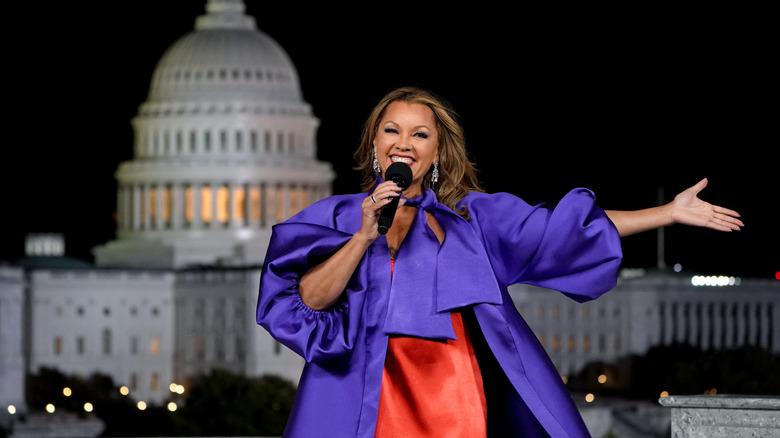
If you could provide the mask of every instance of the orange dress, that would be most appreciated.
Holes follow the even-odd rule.
[[[460,312],[451,312],[452,322],[457,340],[435,340],[396,336],[389,339],[383,374],[375,437],[456,437],[473,438],[486,437],[486,423],[487,409],[481,373],[467,329]]]

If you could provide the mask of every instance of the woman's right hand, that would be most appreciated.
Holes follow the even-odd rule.
[[[389,204],[393,198],[400,196],[401,190],[395,182],[391,181],[385,181],[377,186],[372,194],[364,199],[362,203],[362,220],[360,233],[364,233],[372,241],[379,237],[378,226],[378,221],[382,208]],[[399,206],[403,205],[404,199],[399,200]]]
[[[396,183],[391,180],[378,185],[372,194],[364,199],[361,205],[362,209],[362,218],[361,229],[342,247],[327,259],[321,263],[309,269],[301,278],[299,284],[299,293],[302,300],[308,307],[317,310],[327,309],[334,304],[345,288],[368,247],[379,236],[378,227],[378,220],[382,208],[391,202],[392,198],[400,196],[399,189]],[[404,202],[400,199],[399,206]]]

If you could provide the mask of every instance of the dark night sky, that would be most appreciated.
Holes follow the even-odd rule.
[[[384,3],[355,9],[317,6],[312,10],[293,2],[277,5],[247,0],[247,12],[255,17],[259,28],[283,46],[297,67],[304,98],[322,123],[318,132],[319,159],[332,162],[339,175],[333,186],[335,194],[359,189],[352,158],[363,123],[375,101],[397,85],[416,85],[428,88],[451,101],[461,116],[473,160],[486,190],[511,192],[531,203],[556,202],[570,189],[581,186],[593,189],[602,208],[633,209],[656,205],[659,187],[669,197],[707,176],[710,182],[701,198],[740,211],[747,227],[733,234],[676,226],[666,229],[666,264],[680,263],[694,273],[770,277],[780,268],[780,234],[777,229],[778,194],[776,114],[778,72],[770,61],[778,54],[766,10],[713,9],[709,4],[695,10],[565,8],[505,10],[473,6],[446,10]],[[113,238],[116,182],[113,175],[119,163],[132,158],[133,133],[129,122],[146,96],[152,73],[164,50],[193,28],[195,18],[205,12],[205,0],[144,0],[129,2],[53,2],[44,8],[29,3],[6,6],[6,20],[19,23],[6,40],[6,107],[13,114],[7,129],[1,179],[6,192],[0,260],[21,257],[26,232],[65,232],[68,254],[89,259],[89,248]],[[655,232],[624,238],[625,267],[652,267],[655,263]]]

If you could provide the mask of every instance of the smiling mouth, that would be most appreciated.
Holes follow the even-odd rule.
[[[404,163],[408,165],[410,165],[415,161],[411,158],[407,157],[394,156],[391,156],[391,160],[393,163],[400,162]]]

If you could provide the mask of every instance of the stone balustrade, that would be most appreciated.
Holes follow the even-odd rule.
[[[659,403],[663,406],[671,408],[671,438],[762,437],[780,437],[780,397],[773,396],[739,395],[723,394],[725,395],[705,395],[669,396],[660,398]]]

